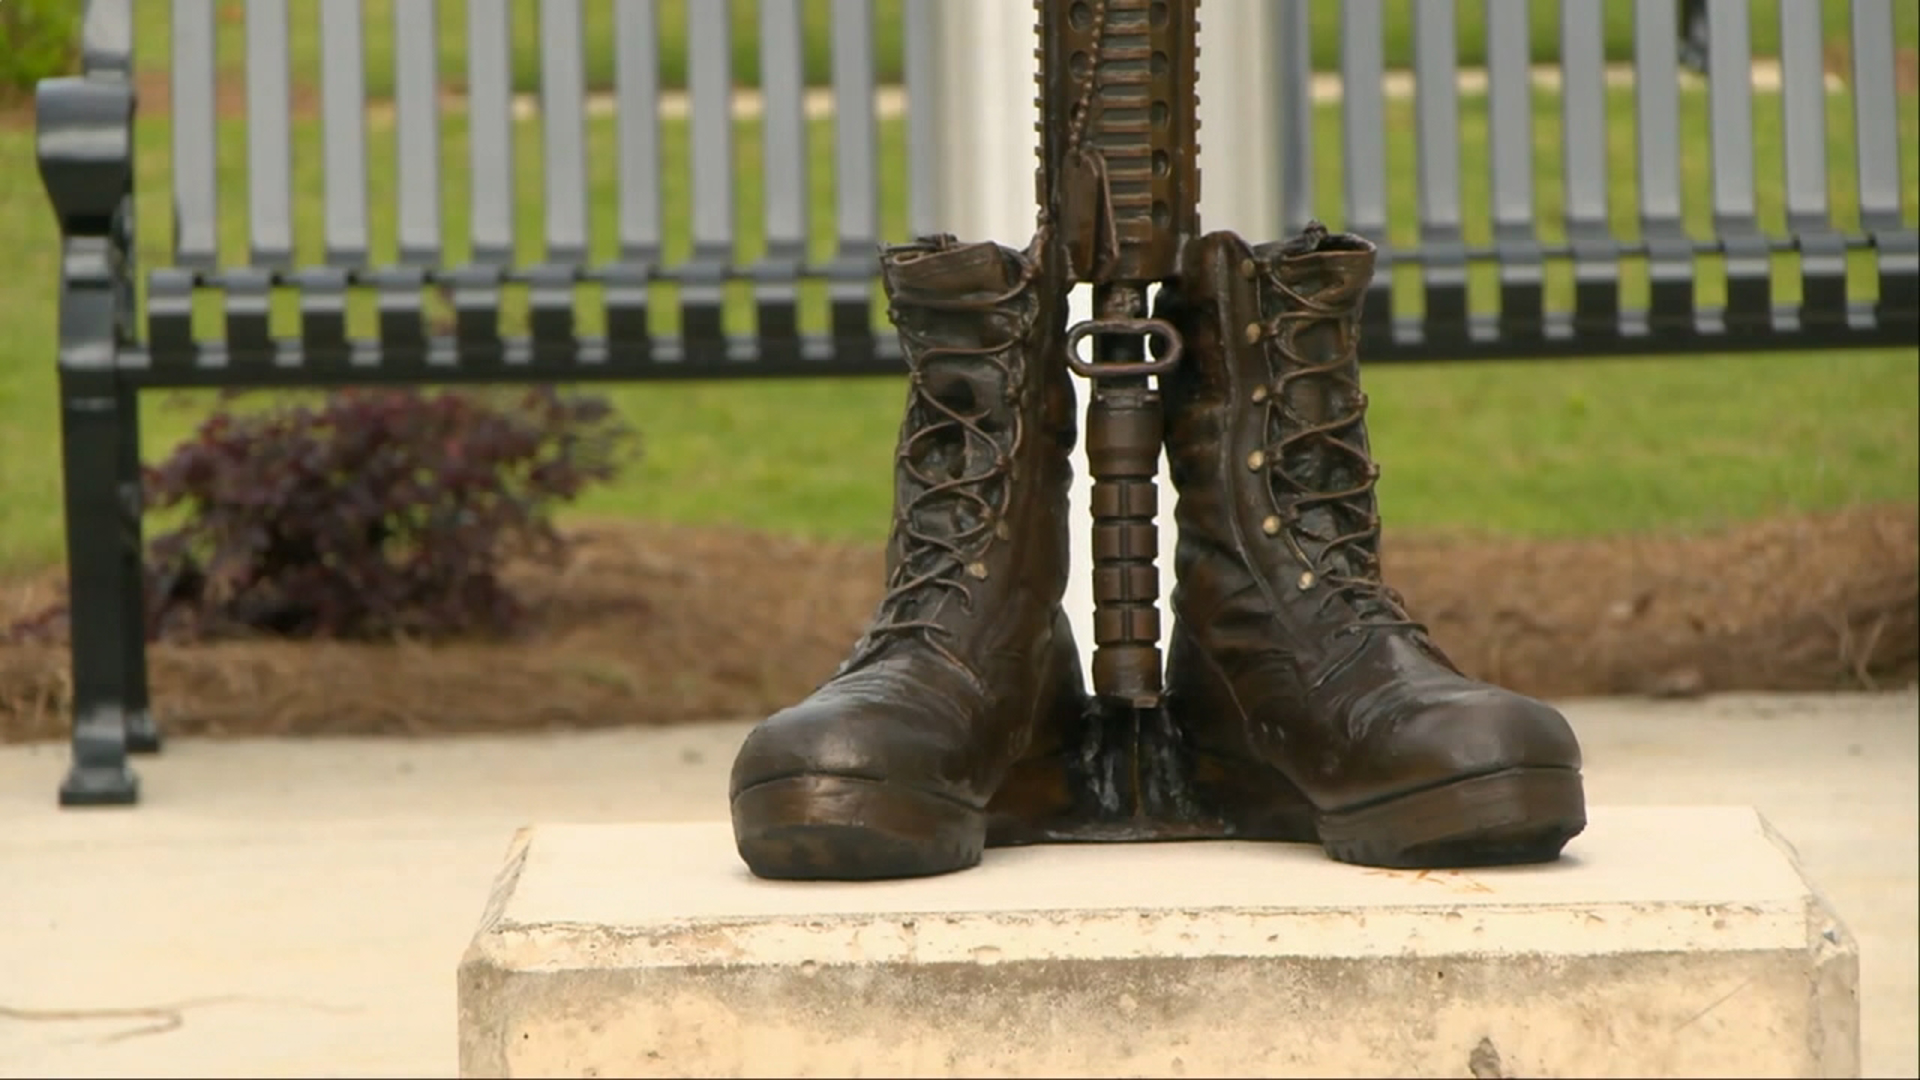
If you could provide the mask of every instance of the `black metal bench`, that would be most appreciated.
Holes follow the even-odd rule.
[[[1454,0],[1418,0],[1412,8],[1418,244],[1382,250],[1380,273],[1366,309],[1368,362],[1902,346],[1920,337],[1920,235],[1902,213],[1902,167],[1916,152],[1898,136],[1895,0],[1851,0],[1849,45],[1858,225],[1842,226],[1831,202],[1822,6],[1818,0],[1779,0],[1779,65],[1786,228],[1768,233],[1757,207],[1751,3],[1744,0],[1632,0],[1637,228],[1622,229],[1611,215],[1603,18],[1627,0],[1560,0],[1560,142],[1564,164],[1560,239],[1544,241],[1536,177],[1528,0],[1486,0],[1487,157],[1463,160]],[[1388,132],[1384,103],[1383,0],[1319,0],[1340,7],[1344,227],[1372,238],[1390,239]],[[1274,52],[1280,68],[1282,218],[1295,228],[1321,207],[1313,182],[1313,127],[1307,0],[1281,0]],[[1690,64],[1706,59],[1712,225],[1690,230],[1683,207],[1682,161],[1700,152],[1682,144],[1678,119],[1684,50]],[[1492,235],[1471,243],[1463,226],[1462,168],[1486,170]],[[1854,252],[1872,252],[1877,291],[1870,299],[1849,293],[1848,258]],[[1573,303],[1566,311],[1545,304],[1547,267],[1571,264]],[[1779,254],[1797,255],[1799,299],[1790,303],[1777,295],[1773,261]],[[1470,274],[1475,267],[1498,271],[1492,305],[1470,305]],[[1417,266],[1419,304],[1394,296],[1392,265]],[[1623,300],[1624,268],[1643,264],[1648,302],[1632,307]],[[1724,304],[1701,304],[1696,284],[1707,275],[1724,275]]]
[[[468,0],[468,257],[449,258],[437,154],[398,154],[396,257],[377,259],[371,237],[362,10],[354,0],[316,4],[321,47],[322,258],[299,258],[292,168],[288,0],[249,0],[245,27],[248,253],[221,257],[218,134],[214,0],[171,0],[174,234],[170,264],[137,266],[133,232],[134,0],[92,0],[86,7],[84,72],[40,87],[38,154],[64,243],[59,365],[68,568],[72,586],[73,766],[60,792],[66,804],[133,802],[138,789],[125,755],[159,746],[148,700],[142,615],[137,393],[146,388],[676,379],[898,373],[897,350],[871,303],[882,171],[938,168],[928,124],[910,125],[904,163],[883,163],[876,136],[872,0],[834,0],[835,240],[830,258],[812,261],[798,0],[761,5],[762,55],[765,250],[743,262],[735,212],[728,4],[698,0],[688,4],[691,251],[669,262],[663,248],[656,9],[652,0],[613,4],[618,187],[612,221],[591,219],[580,0],[540,0],[539,100],[545,178],[540,256],[526,260],[514,224],[514,113],[509,0]],[[1639,227],[1623,234],[1608,215],[1605,78],[1597,0],[1562,0],[1564,213],[1546,240],[1534,178],[1526,0],[1487,0],[1491,240],[1473,243],[1463,220],[1461,122],[1452,0],[1418,0],[1414,57],[1419,243],[1383,249],[1384,272],[1369,306],[1368,362],[1911,344],[1920,328],[1920,240],[1902,215],[1892,0],[1852,0],[1858,228],[1838,225],[1829,202],[1819,4],[1781,3],[1787,228],[1770,236],[1756,211],[1748,0],[1635,0]],[[1345,228],[1390,241],[1383,0],[1340,3]],[[1314,215],[1312,72],[1306,53],[1309,0],[1275,0],[1283,165],[1276,191],[1289,226]],[[393,114],[399,147],[442,145],[435,21],[414,17],[395,21]],[[1683,39],[1706,51],[1711,98],[1712,234],[1690,233],[1683,211],[1678,101]],[[928,93],[929,0],[905,0],[908,100]],[[1775,302],[1772,258],[1798,255],[1801,300]],[[1703,257],[1724,265],[1726,303],[1708,308],[1695,294]],[[1871,251],[1878,292],[1868,300],[1847,291],[1847,259]],[[750,288],[753,331],[728,333],[725,296],[739,282]],[[1393,266],[1416,268],[1419,313],[1394,306]],[[1644,262],[1650,303],[1636,311],[1624,300],[1625,267]],[[802,293],[826,289],[826,328],[804,333]],[[1549,307],[1549,268],[1571,265],[1571,308]],[[1491,310],[1469,303],[1476,270],[1498,274]],[[662,333],[655,288],[671,285],[678,331]],[[356,297],[378,307],[370,333],[349,334]],[[915,231],[939,224],[913,178]],[[612,234],[613,257],[593,258],[594,238]],[[582,333],[583,304],[604,328]]]
[[[800,3],[766,3],[760,12],[762,49],[765,254],[748,264],[738,260],[729,5],[688,4],[688,126],[692,191],[690,259],[664,259],[656,5],[650,0],[616,3],[618,198],[614,221],[589,220],[584,22],[580,0],[541,0],[539,106],[545,176],[542,257],[524,262],[515,228],[511,11],[508,0],[468,0],[469,259],[446,257],[438,152],[396,154],[397,260],[374,259],[370,240],[363,9],[355,0],[315,4],[320,38],[324,259],[296,258],[288,0],[250,0],[245,9],[248,256],[237,265],[221,258],[219,178],[215,2],[170,0],[174,253],[171,265],[139,267],[134,256],[134,0],[91,0],[85,9],[83,74],[44,82],[38,92],[38,154],[64,243],[59,368],[72,637],[73,764],[60,792],[65,805],[132,803],[138,788],[126,754],[158,750],[160,737],[148,700],[141,572],[138,392],[153,388],[691,379],[899,373],[898,343],[878,326],[872,298],[880,231],[872,0],[835,0],[833,33],[835,252],[812,262]],[[441,147],[436,21],[418,0],[395,6],[393,119],[399,148]],[[734,281],[750,282],[755,326],[750,336],[726,331],[725,292]],[[823,282],[829,314],[825,333],[802,333],[802,289]],[[675,285],[679,332],[654,329],[653,287]],[[371,337],[348,334],[353,295],[373,295],[379,316]],[[585,286],[597,286],[604,333],[583,334],[575,321]],[[524,288],[526,331],[506,332],[504,293]],[[588,257],[594,234],[617,231],[617,256],[597,263]],[[297,325],[288,333],[276,326],[275,298],[297,296]],[[196,308],[223,307],[216,333],[196,334]],[[432,297],[450,302],[451,328],[435,327]]]

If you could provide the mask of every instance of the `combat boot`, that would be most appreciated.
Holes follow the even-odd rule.
[[[984,844],[1046,839],[1045,818],[1063,811],[1076,785],[1067,777],[1086,703],[1080,657],[1061,607],[1068,569],[1067,501],[1076,428],[1074,393],[1061,353],[1065,313],[1065,284],[1045,269],[1040,254],[939,236],[886,249],[881,260],[883,282],[910,373],[907,408],[896,453],[894,518],[887,554],[885,595],[869,628],[837,672],[804,701],[765,720],[750,733],[733,764],[730,795],[738,851],[753,873],[768,878],[859,879],[919,876],[962,869],[980,861]]]
[[[1229,836],[1320,842],[1334,859],[1375,866],[1432,868],[1551,860],[1586,824],[1579,747],[1565,717],[1541,702],[1463,676],[1382,580],[1375,463],[1370,453],[1357,356],[1360,311],[1374,268],[1374,246],[1360,237],[1329,233],[1316,223],[1292,241],[1252,248],[1230,233],[1214,233],[1188,245],[1180,279],[1161,293],[1160,315],[1178,326],[1185,343],[1184,361],[1163,381],[1178,532],[1165,703],[1189,758],[1196,794]]]

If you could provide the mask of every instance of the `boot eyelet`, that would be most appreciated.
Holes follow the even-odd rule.
[[[1255,403],[1261,403],[1267,400],[1269,396],[1269,389],[1266,385],[1255,386],[1251,393],[1251,400]]]
[[[1307,591],[1311,589],[1315,582],[1315,575],[1310,571],[1304,571],[1300,576],[1297,582],[1297,586],[1300,591]]]
[[[977,561],[968,564],[966,568],[967,573],[976,579],[985,580],[989,575],[989,569],[985,563]]]
[[[1011,530],[1007,523],[1003,520],[998,520],[994,526],[994,536],[1001,541],[1006,541],[1010,539],[1011,535]]]
[[[1280,533],[1282,524],[1280,518],[1276,515],[1269,515],[1261,521],[1261,531],[1268,536],[1276,536]]]
[[[1239,273],[1243,278],[1251,280],[1256,276],[1258,269],[1256,262],[1250,258],[1246,258],[1241,261],[1238,267]]]
[[[1264,332],[1262,325],[1258,322],[1254,322],[1247,325],[1244,332],[1244,338],[1247,344],[1254,344],[1259,342]]]
[[[1246,459],[1246,465],[1249,470],[1258,471],[1262,469],[1266,463],[1266,458],[1262,451],[1256,450],[1249,454]]]

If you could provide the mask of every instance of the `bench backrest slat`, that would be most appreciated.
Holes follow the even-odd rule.
[[[1871,232],[1907,230],[1901,211],[1901,151],[1897,113],[1893,0],[1852,0],[1852,74],[1859,205],[1861,225]]]
[[[1749,234],[1757,229],[1751,47],[1749,0],[1708,0],[1708,18],[1711,44],[1708,75],[1714,220],[1719,231]]]
[[[1413,6],[1413,35],[1416,96],[1416,149],[1418,160],[1418,209],[1423,242],[1457,243],[1460,236],[1460,125],[1455,8],[1453,0],[1421,0]]]
[[[1279,86],[1275,112],[1280,147],[1314,147],[1315,135],[1311,43],[1310,0],[1274,0],[1272,31]],[[1283,153],[1279,155],[1279,204],[1281,229],[1293,233],[1315,217],[1314,155],[1310,153]],[[1212,132],[1202,138],[1203,147],[1208,140],[1231,140],[1232,132]]]
[[[1509,243],[1533,240],[1536,226],[1531,68],[1527,0],[1487,0],[1486,22],[1489,92],[1488,119],[1491,215],[1496,241]]]
[[[904,75],[909,114],[906,131],[908,162],[908,214],[910,231],[917,237],[942,232],[941,205],[950,180],[939,172],[940,140],[939,115],[935,107],[939,75],[938,58],[941,45],[937,37],[934,6],[941,0],[902,0],[904,28]]]
[[[394,92],[397,202],[397,234],[400,263],[414,267],[433,267],[443,260],[440,149],[440,103],[437,74],[438,60],[438,23],[437,0],[408,0],[393,7]]]
[[[1378,251],[1375,276],[1363,307],[1363,335],[1374,341],[1390,339],[1395,314],[1393,301],[1392,240],[1387,228],[1387,140],[1384,94],[1369,88],[1385,88],[1384,24],[1381,0],[1348,0],[1340,6],[1342,67],[1341,124],[1343,183],[1345,190],[1345,229],[1374,241]],[[1297,152],[1310,156],[1310,142]]]
[[[135,53],[132,0],[90,0],[85,4],[81,38],[82,66],[85,71],[96,74],[112,73],[124,77],[132,76],[131,65]]]
[[[510,40],[511,16],[508,0],[468,0],[468,90],[471,203],[471,259],[476,265],[511,266],[515,253],[516,221],[514,131],[513,64]],[[396,3],[396,19],[404,5]]]
[[[1635,23],[1635,93],[1638,192],[1641,227],[1645,233],[1679,234],[1684,229],[1680,163],[1679,122],[1679,39],[1675,32],[1676,18],[1675,0],[1636,0]]]
[[[759,32],[763,45],[760,58],[763,137],[762,165],[767,258],[794,261],[805,260],[809,235],[809,165],[805,74],[800,49],[781,47],[781,43],[802,41],[801,0],[761,0]]]
[[[833,0],[831,7],[831,77],[834,99],[836,230],[841,258],[870,258],[879,241],[878,148],[874,59],[873,0]]]
[[[1708,0],[1707,14],[1709,35],[1708,82],[1712,176],[1713,219],[1723,257],[1726,297],[1720,319],[1729,332],[1760,333],[1774,325],[1774,305],[1770,246],[1760,230],[1756,189],[1756,162],[1750,5],[1748,0]]]
[[[1561,0],[1562,151],[1565,226],[1569,240],[1589,242],[1610,239],[1608,189],[1609,159],[1606,89],[1605,83],[1603,5],[1575,0]]]
[[[253,264],[277,270],[291,269],[293,259],[293,237],[291,195],[292,128],[288,10],[286,0],[247,0],[245,8],[245,48],[249,226]]]
[[[326,259],[331,266],[349,268],[366,265],[370,243],[367,189],[367,165],[364,44],[362,10],[358,3],[318,4],[321,58],[323,228]]]
[[[1343,84],[1353,90],[1342,94],[1342,141],[1347,229],[1384,245],[1387,238],[1386,157],[1386,131],[1383,94],[1377,90],[1384,83],[1383,17],[1381,0],[1349,0],[1341,5],[1341,44]]]
[[[732,75],[729,5],[697,2],[687,5],[687,75],[690,105],[692,236],[695,260],[729,264],[734,256],[733,214],[734,210]]]
[[[547,0],[539,6],[541,126],[544,152],[543,207],[545,226],[545,259],[552,264],[583,263],[587,258],[590,233],[585,86],[585,43],[581,0]]]
[[[1787,2],[1779,6],[1781,85],[1784,137],[1785,196],[1789,229],[1825,232],[1830,226],[1828,183],[1825,75],[1823,58],[1822,13],[1818,4]]]
[[[657,18],[654,0],[623,0],[615,5],[616,117],[618,152],[618,231],[621,260],[650,266],[659,260],[662,240],[662,209]]]
[[[215,19],[215,0],[175,0],[172,9],[171,131],[176,264],[195,271],[212,271],[219,263]]]

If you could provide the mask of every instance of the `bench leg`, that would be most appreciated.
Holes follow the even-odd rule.
[[[63,371],[61,398],[66,541],[69,580],[73,725],[72,764],[58,795],[63,806],[122,805],[138,801],[138,781],[127,762],[129,713],[132,703],[128,635],[140,642],[142,623],[128,623],[128,589],[139,590],[138,575],[129,580],[127,509],[122,482],[124,443],[132,429],[126,414],[130,395],[121,394],[111,378],[92,373],[75,377]]]
[[[119,484],[126,521],[122,551],[126,565],[120,588],[125,609],[121,635],[127,692],[127,751],[133,754],[156,754],[162,748],[162,736],[150,705],[148,679],[144,574],[143,494],[140,453],[141,440],[137,393],[123,389],[120,398],[124,433],[118,444],[120,451]]]

